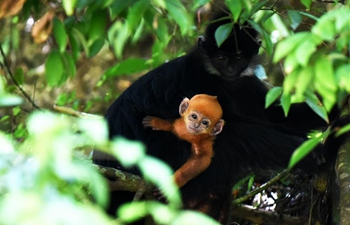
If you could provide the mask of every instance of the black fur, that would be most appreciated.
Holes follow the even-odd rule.
[[[223,223],[228,220],[231,190],[235,182],[248,172],[256,170],[279,169],[286,167],[292,153],[305,139],[305,133],[311,128],[326,125],[321,118],[316,115],[304,104],[293,105],[288,118],[284,117],[283,110],[279,105],[275,105],[266,110],[264,106],[267,89],[264,85],[253,73],[243,74],[258,51],[259,44],[248,36],[256,37],[256,32],[251,29],[242,29],[239,25],[234,26],[234,34],[218,49],[212,39],[213,31],[219,26],[215,23],[209,26],[207,34],[191,52],[185,56],[173,60],[151,71],[132,84],[108,109],[106,116],[109,126],[110,137],[121,135],[129,139],[142,141],[147,145],[147,153],[167,162],[175,171],[187,160],[190,154],[190,144],[179,139],[169,132],[155,131],[143,127],[142,120],[145,116],[149,115],[167,119],[174,119],[179,117],[178,106],[184,97],[190,98],[196,94],[207,94],[217,96],[224,113],[223,118],[226,123],[224,129],[217,138],[214,145],[215,154],[208,169],[187,184],[181,189],[183,201],[186,208],[199,209],[207,206],[209,215]],[[236,45],[246,62],[244,67],[235,67],[232,77],[223,77],[218,74],[208,72],[212,52],[219,50],[228,55],[236,54]],[[100,165],[120,168],[119,163],[111,157],[95,150],[93,158],[94,162]],[[308,157],[301,162],[300,167],[309,171],[315,170],[316,164],[312,157]],[[121,202],[114,194],[110,211],[115,213],[115,204]],[[120,196],[127,196],[123,192]]]

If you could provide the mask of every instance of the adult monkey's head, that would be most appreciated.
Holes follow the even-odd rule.
[[[254,70],[257,63],[255,57],[258,53],[260,46],[260,41],[257,40],[257,31],[252,28],[246,23],[242,25],[233,22],[229,18],[221,20],[221,18],[230,16],[224,12],[215,17],[206,29],[205,36],[201,36],[198,40],[198,46],[202,53],[206,69],[210,73],[221,77],[226,80],[234,80],[241,76],[245,76],[254,75]],[[216,30],[221,26],[227,24],[232,25],[232,29],[226,40],[218,47],[215,37]]]

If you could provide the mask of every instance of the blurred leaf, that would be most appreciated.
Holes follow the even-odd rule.
[[[299,74],[298,79],[296,85],[296,95],[302,96],[304,93],[308,88],[313,79],[314,75],[313,73],[313,69],[311,66],[307,66],[309,67],[304,68],[299,71]]]
[[[42,43],[46,41],[50,35],[51,34],[52,26],[52,20],[54,16],[54,12],[49,11],[41,17],[33,26],[31,32],[31,34],[33,38],[35,43]]]
[[[315,71],[315,88],[317,92],[321,95],[323,99],[323,103],[327,111],[330,111],[333,106],[336,102],[337,95],[337,86],[331,61],[325,56],[321,55],[319,55],[316,60],[316,64],[314,69]]]
[[[155,31],[157,36],[159,40],[165,44],[168,43],[169,39],[168,30],[166,22],[164,18],[160,17],[158,17],[157,20],[158,23]]]
[[[321,17],[317,22],[311,29],[312,33],[318,36],[324,40],[331,41],[333,41],[336,34],[334,21],[328,19],[324,17]]]
[[[65,11],[68,16],[71,16],[73,14],[75,6],[76,6],[77,2],[77,0],[62,0],[62,4]]]
[[[142,36],[144,28],[145,21],[142,17],[140,24],[139,22],[139,26],[136,29],[132,39],[131,42],[133,44],[135,44]]]
[[[341,129],[336,132],[336,137],[342,136],[341,135],[346,133],[349,132],[350,132],[350,124],[346,124],[348,125],[343,126]]]
[[[311,34],[308,33],[302,43],[300,43],[297,47],[295,51],[295,57],[299,64],[303,66],[304,67],[308,65],[309,60],[311,56],[316,50],[318,44],[321,43],[321,40]]]
[[[129,29],[134,30],[138,27],[140,23],[144,13],[147,9],[149,6],[149,1],[147,0],[139,0],[129,8],[129,11],[127,15],[127,20],[126,18],[129,28]]]
[[[280,87],[275,87],[271,88],[268,92],[266,96],[265,104],[265,108],[267,108],[279,98],[282,93],[282,90],[284,90]]]
[[[320,142],[323,137],[324,136],[320,136],[306,141],[300,146],[296,149],[292,155],[289,163],[288,168],[292,168],[310,153]]]
[[[66,78],[64,74],[65,69],[62,61],[61,56],[58,50],[57,49],[53,49],[50,53],[46,61],[45,67],[46,75],[46,79],[49,85],[52,86],[56,86],[62,84],[63,79]]]
[[[200,7],[201,7],[210,2],[210,0],[194,0],[193,3],[192,10],[195,10],[199,8]]]
[[[181,35],[185,35],[188,31],[190,27],[190,21],[188,17],[188,13],[187,13],[185,8],[182,3],[178,0],[165,0],[168,12],[169,12],[172,17],[176,22],[179,26],[181,31]]]
[[[66,48],[67,40],[67,35],[63,24],[57,17],[53,18],[53,33],[59,49],[61,53],[65,52]]]
[[[104,75],[108,77],[112,77],[127,74],[132,74],[143,71],[147,69],[149,69],[149,67],[146,63],[146,61],[145,59],[137,58],[130,58],[126,60],[122,62],[121,62],[114,66],[108,69],[104,74]]]
[[[228,37],[232,31],[233,24],[232,23],[229,23],[222,25],[217,28],[215,32],[215,39],[218,47],[220,47],[223,43]]]
[[[303,5],[308,9],[310,8],[312,1],[313,0],[300,0]]]
[[[128,167],[134,166],[138,162],[145,157],[145,147],[142,143],[134,141],[132,141],[119,137],[120,138],[115,138],[112,143],[112,149],[114,156],[116,156],[121,162],[123,166]]]
[[[235,0],[233,1],[228,1],[226,2],[228,6],[228,7],[232,13],[232,15],[235,23],[236,22],[237,22],[240,17],[241,13],[243,9],[242,2],[239,0]]]
[[[120,1],[121,0],[117,1],[113,1],[111,5],[109,6],[110,10],[110,14],[111,20],[114,20],[123,10],[127,8],[127,7],[130,3],[132,1],[128,0],[124,0]]]
[[[279,15],[275,13],[271,17],[271,21],[276,29],[278,30],[279,34],[283,37],[287,37],[289,34],[290,33],[288,29],[283,21]]]
[[[297,70],[293,70],[289,75],[287,75],[283,83],[283,92],[286,94],[291,94],[294,89],[296,83],[299,77],[299,73],[300,69],[295,69]]]
[[[15,69],[14,78],[19,85],[22,85],[24,82],[24,76],[23,69],[21,68],[17,68]]]
[[[72,56],[66,52],[65,52],[61,55],[64,65],[65,69],[66,67],[66,72],[69,76],[70,77],[74,77],[76,73],[76,67]]]
[[[310,91],[306,91],[305,94],[305,100],[309,107],[318,115],[324,120],[328,123],[329,123],[328,115],[326,110],[324,106],[322,104],[318,98],[315,93],[313,93]]]
[[[209,225],[219,225],[221,224],[208,216],[202,213],[194,211],[184,211],[184,212],[178,215],[175,220],[172,224],[191,225],[204,225],[202,224]]]
[[[338,68],[337,69],[335,73],[336,75],[337,82],[339,86],[339,88],[344,90],[349,93],[350,93],[350,64],[348,63],[343,65]]]
[[[83,48],[85,52],[86,55],[89,55],[89,49],[88,44],[84,36],[78,29],[72,28],[71,32],[71,36],[76,40],[71,39],[71,41],[79,43]],[[72,48],[73,54],[74,52],[73,56],[79,58],[80,52],[80,47],[76,45],[75,44],[76,48],[75,46],[74,51]],[[72,42],[71,43],[72,45]],[[72,47],[73,49],[73,46]]]
[[[281,60],[283,57],[287,56],[290,52],[295,50],[299,45],[299,43],[303,42],[309,35],[309,33],[307,32],[300,32],[296,34],[285,39],[278,43],[276,49],[274,57],[273,62],[277,62]]]
[[[90,45],[89,52],[89,53],[88,57],[91,58],[95,56],[100,51],[104,45],[105,41],[105,38],[103,37],[101,37],[97,39]]]
[[[87,135],[88,139],[92,141],[97,144],[101,144],[101,145],[108,141],[108,133],[107,124],[106,120],[103,119],[103,117],[97,117],[96,115],[96,118],[80,118],[77,120],[77,124],[79,128],[80,131]]]
[[[71,31],[68,35],[69,37],[70,47],[74,61],[77,61],[79,59],[80,55],[80,44],[78,40],[73,34]]]
[[[12,140],[9,139],[4,133],[0,132],[0,144],[1,148],[0,149],[0,153],[1,155],[6,154],[10,154],[15,152],[14,146]]]
[[[26,0],[1,0],[0,3],[0,19],[4,17],[9,17],[17,14],[22,8],[25,1]]]
[[[287,10],[288,15],[291,22],[291,26],[293,30],[294,30],[299,26],[302,21],[302,19],[298,11],[294,10]]]
[[[265,46],[267,53],[271,56],[273,52],[273,46],[272,42],[271,37],[265,30],[263,30],[263,34]]]
[[[15,95],[9,94],[0,93],[0,107],[8,107],[20,105],[23,103],[23,99],[22,98]]]
[[[283,93],[281,99],[281,104],[284,111],[285,117],[287,117],[290,107],[291,103],[291,95],[289,94]]]
[[[263,0],[265,1],[260,1],[256,3],[253,4],[253,7],[251,11],[252,14],[256,13],[256,12],[265,6],[265,4],[270,0]]]
[[[94,12],[91,19],[89,24],[88,35],[88,43],[90,44],[101,38],[105,37],[106,31],[107,19],[107,15],[105,10],[99,10]]]

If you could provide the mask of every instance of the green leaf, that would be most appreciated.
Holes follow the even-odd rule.
[[[146,11],[149,6],[149,1],[147,0],[138,0],[140,1],[136,1],[136,3],[132,5],[132,6],[129,11],[126,19],[130,29],[132,30],[136,29],[139,25],[143,16],[144,12]]]
[[[88,35],[88,42],[89,44],[95,42],[95,40],[101,39],[101,38],[105,37],[106,31],[107,19],[107,15],[105,10],[98,10],[100,11],[95,11],[92,16],[89,24]]]
[[[195,10],[202,6],[203,6],[211,1],[209,0],[194,0],[193,3],[192,10]]]
[[[298,11],[294,10],[287,10],[288,15],[291,22],[291,26],[293,30],[294,30],[299,26],[302,21],[302,19]]]
[[[226,2],[228,6],[228,7],[232,13],[232,15],[235,23],[236,22],[237,22],[240,17],[241,13],[243,9],[242,2],[239,0],[234,0],[232,1],[228,1]]]
[[[155,31],[158,38],[161,42],[166,44],[169,40],[168,30],[166,22],[164,18],[160,17],[159,16],[157,20],[158,22],[158,26],[156,30]]]
[[[325,56],[321,55],[319,55],[316,59],[316,64],[314,69],[315,71],[315,83],[314,81],[315,88],[320,95],[321,95],[323,99],[323,103],[327,111],[330,111],[333,106],[336,102],[337,98],[337,86],[331,61]]]
[[[23,69],[21,68],[17,68],[15,69],[14,78],[19,85],[22,85],[24,82],[24,76]]]
[[[309,154],[320,142],[323,137],[324,136],[321,136],[316,138],[310,139],[306,141],[300,146],[296,149],[292,155],[289,163],[288,168],[292,168],[299,162]]]
[[[283,93],[281,99],[281,104],[284,111],[285,116],[287,117],[290,107],[291,103],[291,95],[289,94]]]
[[[319,19],[319,18],[314,16],[314,15],[304,12],[298,11],[298,13],[312,19],[316,21],[320,20]]]
[[[270,89],[266,96],[265,104],[265,108],[267,108],[279,98],[282,93],[282,90],[284,90],[280,87],[274,87]]]
[[[310,91],[306,91],[305,94],[305,101],[312,110],[324,120],[328,123],[329,123],[328,115],[326,110],[325,108],[320,101],[316,95],[316,94]]]
[[[342,136],[341,135],[346,133],[349,132],[350,132],[350,124],[346,124],[348,125],[343,126],[341,129],[336,132],[336,137]]]
[[[300,0],[303,5],[308,9],[310,8],[312,1],[313,0]]]
[[[274,26],[278,31],[281,36],[286,37],[289,35],[289,29],[288,29],[283,21],[280,16],[276,13],[271,16],[271,22],[272,22]]]
[[[314,75],[313,72],[313,68],[310,66],[309,66],[305,68],[300,70],[299,73],[298,79],[296,85],[296,95],[300,96],[305,94],[304,93],[307,89],[309,86],[309,85],[313,79]]]
[[[137,58],[130,58],[126,60],[122,62],[121,62],[114,66],[108,69],[104,74],[104,76],[111,77],[115,76],[128,74],[132,74],[143,71],[149,68],[150,67],[146,64],[146,60],[145,59]]]
[[[296,49],[299,45],[299,43],[305,41],[305,38],[309,36],[309,33],[307,32],[302,32],[298,33],[285,39],[278,43],[276,49],[273,61],[276,62],[280,61],[281,59],[289,54]]]
[[[271,37],[265,30],[263,30],[263,34],[265,46],[267,53],[271,56],[273,52],[273,46],[272,42]]]
[[[53,49],[50,53],[46,61],[45,67],[46,75],[46,79],[49,85],[51,86],[55,86],[59,85],[64,77],[64,65],[61,58],[61,55],[57,49]]]
[[[336,72],[336,76],[337,82],[339,86],[339,88],[344,90],[349,93],[350,93],[350,63],[342,65],[338,68],[337,68]]]
[[[321,17],[317,22],[311,29],[312,33],[318,36],[324,40],[331,41],[333,41],[335,37],[336,34],[335,25],[334,21],[328,19],[324,17]]]
[[[67,73],[69,77],[74,77],[76,73],[76,68],[75,63],[72,56],[69,53],[65,52],[62,55],[61,53],[62,60],[64,64],[64,66],[66,69],[66,73]]]
[[[74,11],[74,7],[76,6],[77,2],[77,0],[62,0],[62,4],[65,11],[68,16],[71,16],[72,15]]]
[[[231,23],[226,23],[228,24],[224,24],[220,26],[219,26],[215,32],[215,39],[218,47],[220,47],[223,43],[228,37],[232,31],[233,24]]]
[[[295,51],[295,57],[299,64],[303,66],[304,67],[308,65],[311,55],[316,51],[317,47],[317,46],[321,41],[321,40],[309,33],[306,36],[304,41],[298,45]]]
[[[283,83],[283,90],[285,94],[291,94],[294,89],[296,82],[297,81],[299,77],[299,73],[300,69],[295,69],[297,70],[293,70],[289,75],[287,75]]]
[[[77,37],[74,35],[72,31],[71,30],[68,34],[69,39],[70,47],[74,61],[77,61],[80,57],[80,44]]]
[[[123,166],[128,167],[134,166],[137,163],[145,157],[145,147],[141,142],[131,141],[121,137],[119,137],[114,139],[112,143],[112,147],[113,155],[116,156]]]
[[[185,35],[190,28],[191,24],[190,23],[190,19],[188,18],[188,14],[185,7],[183,5],[179,0],[166,0],[167,10],[168,8],[169,13],[179,26],[181,31],[181,35]]]
[[[81,45],[82,46],[84,50],[86,55],[89,55],[89,49],[88,44],[83,34],[78,29],[72,28],[72,34],[76,40],[78,40]],[[74,51],[77,51],[76,54],[80,53],[80,49],[78,50],[78,49]]]
[[[117,1],[113,1],[111,5],[109,6],[110,12],[111,21],[112,20],[114,20],[123,10],[127,8],[127,7],[130,3],[130,1],[128,0],[124,0],[120,1],[121,0]]]
[[[97,39],[90,45],[89,52],[89,53],[88,57],[91,58],[95,56],[101,49],[104,45],[105,41],[105,38],[103,37],[101,37]]]
[[[55,17],[53,20],[53,32],[56,42],[61,53],[65,52],[67,43],[67,36],[66,31],[63,24],[59,19]]]

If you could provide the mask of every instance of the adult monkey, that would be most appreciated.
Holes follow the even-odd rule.
[[[143,128],[142,121],[145,116],[149,115],[172,120],[178,118],[178,106],[185,96],[190,97],[202,93],[218,97],[224,113],[225,127],[216,140],[214,146],[215,154],[209,167],[202,173],[181,188],[184,207],[201,211],[224,224],[228,221],[230,205],[231,188],[235,182],[249,171],[261,169],[274,169],[286,167],[292,153],[305,139],[305,133],[311,128],[327,125],[326,123],[304,104],[292,105],[288,119],[284,117],[283,110],[279,105],[275,105],[266,110],[264,106],[267,89],[263,83],[254,75],[255,61],[260,45],[256,40],[257,32],[250,27],[234,24],[229,18],[222,20],[216,20],[228,14],[222,14],[214,18],[213,22],[207,27],[205,36],[199,38],[198,43],[187,55],[173,60],[149,72],[133,83],[108,109],[106,116],[109,126],[110,137],[121,135],[129,139],[142,141],[147,145],[147,153],[165,161],[175,170],[181,167],[191,155],[191,145],[187,142],[179,139],[169,132],[154,131]],[[233,26],[231,34],[221,46],[217,47],[214,34],[218,27],[231,22]],[[93,157],[94,162],[99,165],[120,168],[120,164],[113,158],[103,153],[95,151]],[[114,192],[111,201],[110,213],[114,213],[116,205],[122,198],[126,198],[130,201],[133,195],[126,192]],[[316,168],[315,160],[308,156],[300,164],[303,169],[312,170]],[[301,114],[305,120],[299,119]]]

